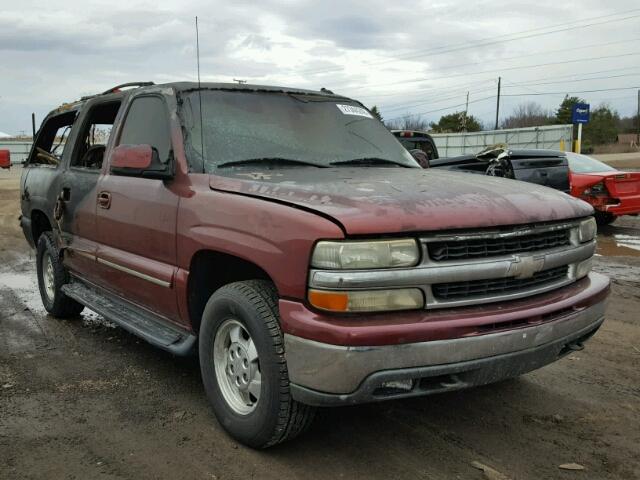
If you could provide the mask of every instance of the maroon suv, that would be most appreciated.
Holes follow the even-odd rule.
[[[146,83],[121,86],[52,111],[42,124],[21,179],[22,225],[27,240],[35,247],[40,291],[45,308],[56,317],[72,317],[87,307],[155,345],[181,356],[198,351],[204,386],[218,420],[231,435],[248,445],[265,448],[297,435],[310,424],[316,407],[405,398],[485,384],[524,373],[556,360],[581,346],[602,325],[609,280],[590,271],[596,233],[592,207],[584,202],[548,188],[516,181],[419,167],[393,135],[358,102],[329,92],[233,84]]]

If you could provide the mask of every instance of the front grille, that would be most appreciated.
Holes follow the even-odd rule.
[[[482,297],[491,296],[498,296],[505,293],[517,292],[521,290],[528,290],[543,286],[557,281],[567,277],[568,271],[567,265],[535,273],[531,278],[522,279],[514,278],[504,278],[444,283],[432,285],[432,292],[435,297],[442,300],[454,300],[478,296]]]
[[[436,261],[459,260],[489,257],[535,251],[570,245],[570,229],[561,229],[519,236],[500,238],[485,238],[459,241],[453,240],[428,242],[428,251],[430,258]]]

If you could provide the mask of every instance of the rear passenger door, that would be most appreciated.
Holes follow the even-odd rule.
[[[64,204],[63,214],[59,223],[66,239],[69,239],[68,254],[64,256],[65,266],[74,272],[89,280],[95,280],[95,264],[94,259],[97,247],[96,208],[95,195],[107,144],[121,104],[121,97],[102,96],[88,102],[77,122],[72,151],[67,168],[63,176],[60,197]]]
[[[142,177],[115,175],[110,173],[108,164],[113,147],[107,153],[107,163],[99,180],[96,200],[97,242],[97,271],[100,276],[100,284],[129,300],[175,322],[179,322],[174,280],[176,269],[176,221],[179,198],[172,190],[172,181]],[[168,111],[164,98],[158,95],[141,95],[133,98],[129,104],[113,145],[150,145],[157,150],[160,161],[164,163],[173,162],[173,148],[171,141]]]

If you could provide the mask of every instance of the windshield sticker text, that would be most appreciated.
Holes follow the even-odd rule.
[[[373,118],[373,116],[364,108],[356,106],[351,105],[339,104],[335,104],[341,112],[346,115],[352,115],[361,116],[369,118]]]

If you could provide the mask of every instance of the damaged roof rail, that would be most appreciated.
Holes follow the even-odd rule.
[[[120,89],[128,87],[141,87],[155,85],[155,83],[150,81],[148,82],[130,82],[118,85],[104,92],[102,92],[102,95],[118,92]]]

